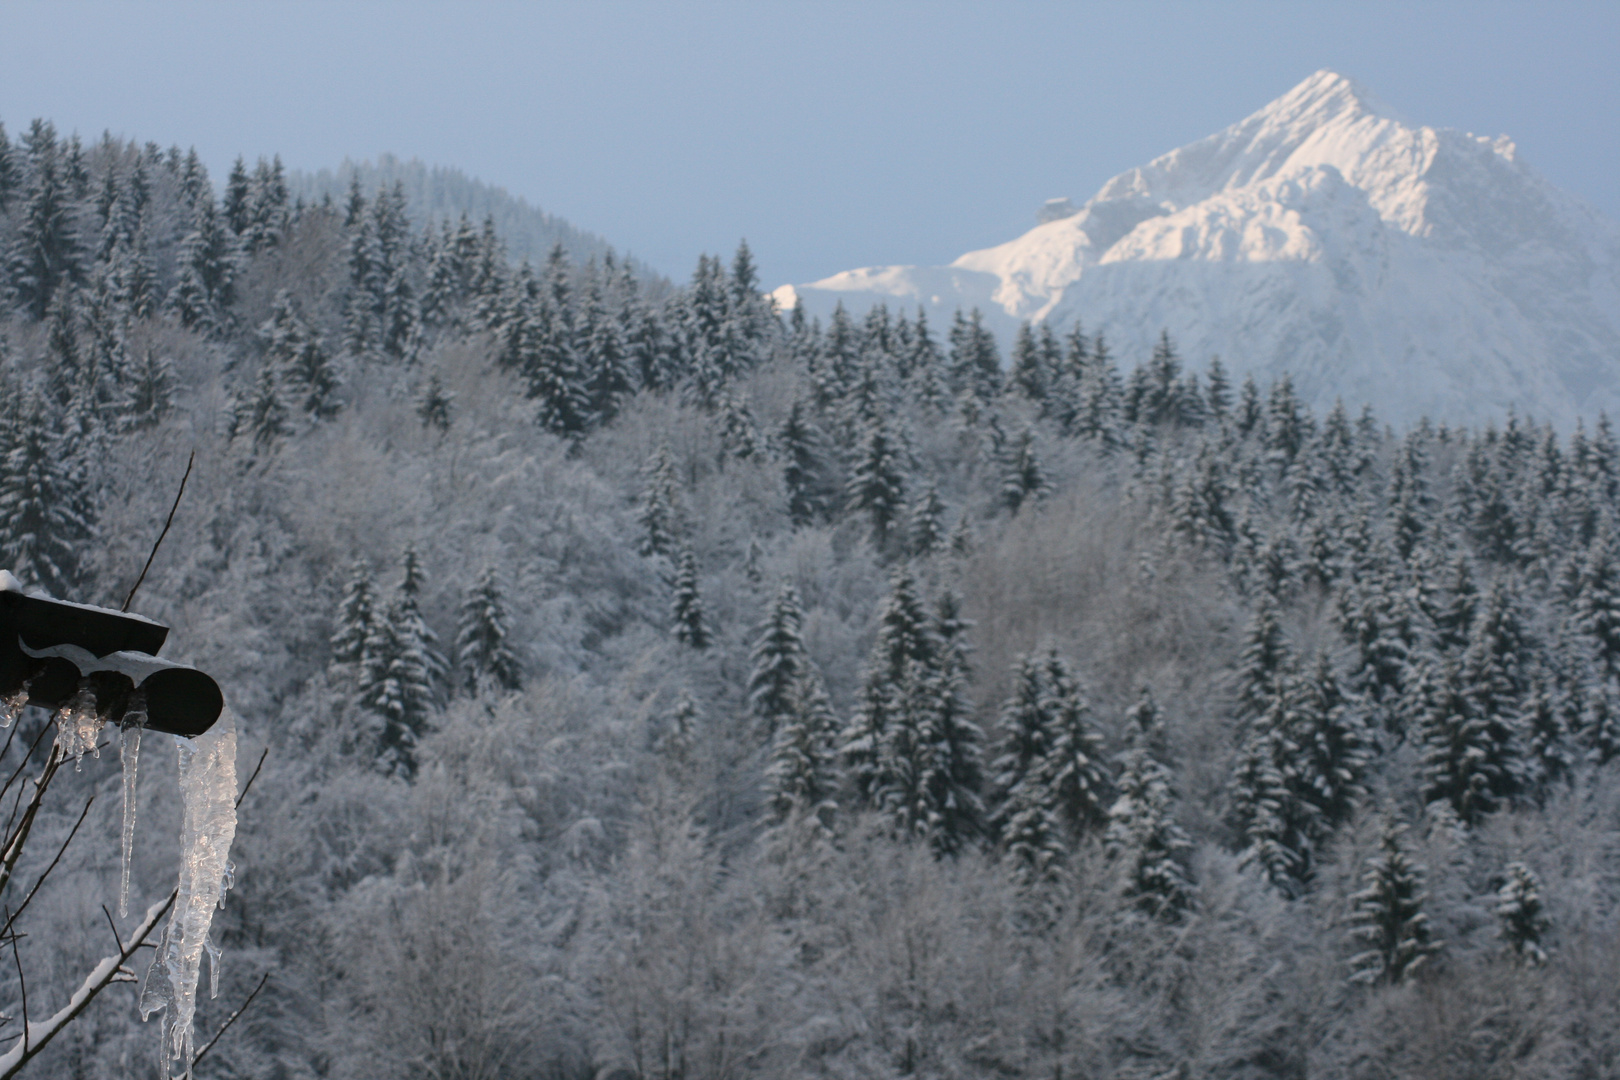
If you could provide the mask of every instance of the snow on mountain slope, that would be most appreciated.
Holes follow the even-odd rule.
[[[1413,125],[1341,75],[1322,70],[1244,121],[1109,180],[1077,213],[1055,199],[1042,210],[1043,223],[1007,244],[966,254],[945,268],[885,267],[848,271],[809,285],[777,289],[778,301],[824,316],[839,302],[857,313],[876,303],[927,308],[936,329],[957,308],[980,308],[1006,341],[1019,319],[1044,320],[1103,332],[1126,367],[1145,356],[1161,327],[1168,328],[1191,364],[1219,354],[1230,369],[1264,379],[1286,371],[1315,404],[1372,402],[1387,419],[1499,417],[1510,408],[1564,424],[1602,409],[1620,413],[1620,226],[1546,182],[1517,158],[1512,141]]]

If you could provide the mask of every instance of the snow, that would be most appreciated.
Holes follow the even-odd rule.
[[[937,335],[957,308],[979,307],[1006,344],[1020,319],[1102,330],[1125,366],[1146,357],[1161,327],[1168,328],[1186,360],[1200,367],[1216,353],[1238,377],[1251,372],[1263,382],[1287,370],[1299,391],[1319,409],[1341,394],[1352,406],[1370,400],[1389,421],[1412,420],[1423,414],[1466,422],[1501,415],[1509,407],[1564,424],[1600,408],[1620,410],[1620,226],[1540,178],[1520,159],[1512,141],[1411,124],[1350,79],[1324,70],[1234,126],[1112,178],[1073,215],[1058,217],[1043,207],[1043,223],[1004,245],[964,254],[948,267],[872,266],[775,292],[780,305],[802,300],[808,313],[825,317],[839,301],[858,317],[870,305],[926,306]]]
[[[135,651],[114,652],[100,658],[84,648],[70,644],[63,644],[36,650],[19,641],[19,646],[26,655],[36,658],[60,657],[73,663],[84,676],[101,670],[126,675],[137,688],[150,676],[158,671],[179,668],[194,670],[193,666]]]
[[[176,1060],[187,1073],[194,1053],[193,1036],[197,986],[204,951],[211,959],[213,989],[217,991],[218,951],[208,938],[214,910],[221,905],[232,874],[229,852],[236,828],[236,722],[228,705],[210,730],[194,739],[174,737],[178,749],[181,795],[184,803],[178,895],[170,919],[163,931],[141,995],[140,1010],[144,1020],[160,1008],[164,1013],[162,1024],[161,1077],[168,1080]]]

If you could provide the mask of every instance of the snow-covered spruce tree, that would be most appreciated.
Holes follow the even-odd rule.
[[[559,242],[549,254],[541,301],[533,310],[537,321],[536,346],[521,372],[526,382],[528,396],[538,403],[537,417],[543,429],[561,436],[578,439],[590,429],[594,419],[591,409],[589,379],[579,352],[577,331],[573,319],[572,269],[564,249]]]
[[[1484,815],[1497,809],[1521,789],[1525,769],[1520,742],[1513,727],[1517,716],[1487,717],[1465,681],[1462,665],[1451,661],[1442,670],[1424,675],[1419,735],[1422,754],[1422,795],[1426,803],[1446,802],[1465,825],[1477,824]]]
[[[599,423],[606,423],[617,415],[623,403],[636,389],[635,378],[625,347],[619,323],[608,314],[604,306],[600,286],[593,281],[585,291],[577,344],[586,380],[586,393],[591,414]]]
[[[759,452],[760,442],[752,411],[746,400],[742,400],[734,393],[727,391],[720,396],[721,442],[727,455],[738,460],[748,460]]]
[[[1436,631],[1436,644],[1441,650],[1459,651],[1467,646],[1480,600],[1478,589],[1473,576],[1471,559],[1460,550],[1453,558],[1431,615]]]
[[[59,289],[80,279],[82,272],[82,252],[71,204],[71,194],[64,181],[53,144],[35,154],[29,187],[16,213],[11,245],[7,254],[6,277],[11,300],[33,319],[43,318]]]
[[[1030,816],[1032,803],[1043,819],[1042,838],[1049,835],[1061,854],[1061,835],[1053,794],[1044,789],[1042,769],[1054,748],[1057,733],[1048,710],[1049,698],[1040,659],[1032,655],[1019,656],[1014,671],[1012,692],[1002,706],[997,723],[997,753],[990,766],[992,791],[996,800],[990,823],[1006,845],[1012,817],[1019,815]],[[1032,824],[1026,820],[1024,826],[1027,831]]]
[[[1541,883],[1538,876],[1522,862],[1512,862],[1505,867],[1503,883],[1498,891],[1494,912],[1499,922],[1498,936],[1519,959],[1534,965],[1543,964],[1547,958],[1541,942],[1550,925],[1541,898]]]
[[[1054,645],[1042,661],[1045,697],[1043,705],[1051,738],[1051,750],[1039,768],[1041,785],[1049,792],[1059,816],[1073,838],[1106,826],[1113,796],[1111,778],[1104,762],[1103,738],[1093,729],[1090,708],[1079,679]]]
[[[168,295],[166,306],[186,327],[214,334],[224,333],[228,310],[233,302],[239,255],[237,243],[218,215],[211,191],[199,198],[194,213],[190,231],[182,242],[177,282]]]
[[[1613,691],[1613,683],[1592,686],[1588,689],[1582,719],[1582,740],[1587,747],[1586,758],[1601,766],[1620,756],[1620,696]]]
[[[1573,775],[1575,754],[1570,744],[1571,733],[1565,714],[1571,711],[1567,693],[1549,678],[1541,677],[1534,684],[1519,719],[1519,726],[1526,743],[1526,758],[1531,786],[1543,798],[1558,784],[1570,780]]]
[[[924,558],[944,549],[947,539],[944,523],[945,506],[938,492],[937,485],[928,484],[911,509],[909,527],[910,551],[914,557]]]
[[[838,770],[835,743],[838,723],[818,672],[806,669],[795,682],[791,707],[777,723],[765,778],[768,825],[779,826],[795,821],[808,821],[822,831],[830,832],[837,807]]]
[[[799,703],[800,685],[806,674],[808,665],[802,634],[803,614],[797,591],[790,582],[784,582],[772,602],[751,654],[752,670],[749,681],[748,699],[751,712],[769,738]]]
[[[705,649],[710,642],[710,634],[704,619],[699,591],[696,557],[692,548],[686,545],[680,553],[673,587],[672,616],[675,637],[678,641],[695,649]]]
[[[926,674],[911,694],[927,720],[925,728],[930,740],[921,758],[919,784],[922,804],[926,809],[926,835],[937,855],[954,855],[981,837],[985,830],[983,798],[982,731],[972,717],[972,708],[963,687],[966,676],[966,664],[959,645],[946,643],[938,667]]]
[[[523,684],[522,664],[508,641],[507,618],[504,599],[495,566],[488,566],[468,592],[461,607],[455,644],[456,664],[464,690],[475,696],[486,686],[508,691],[520,690]]]
[[[29,391],[15,414],[0,480],[0,555],[16,576],[59,597],[72,595],[81,578],[81,554],[94,532],[95,513],[76,449],[66,433],[58,430],[39,394]]]
[[[1257,866],[1268,881],[1284,896],[1295,897],[1303,893],[1312,871],[1313,836],[1320,831],[1315,822],[1314,805],[1303,798],[1296,764],[1300,750],[1289,735],[1300,723],[1294,707],[1297,697],[1292,685],[1278,690],[1263,715],[1251,720],[1228,788],[1234,825],[1244,837],[1243,863]]]
[[[1001,486],[1002,501],[1014,515],[1027,503],[1043,499],[1050,488],[1045,471],[1036,452],[1033,429],[1026,428],[1012,444],[1008,451]]]
[[[362,703],[378,717],[377,760],[383,771],[407,777],[414,775],[417,766],[416,748],[440,701],[439,691],[446,679],[449,666],[439,650],[437,637],[422,617],[419,604],[422,583],[420,565],[414,549],[407,548],[403,562],[404,579],[382,619],[378,620],[366,648]]]
[[[318,334],[304,321],[289,291],[280,290],[273,301],[271,317],[259,327],[259,337],[265,342],[267,360],[280,371],[287,386],[293,391],[298,409],[318,419],[328,419],[339,411],[341,405],[336,396],[342,381]]]
[[[783,464],[783,478],[787,493],[787,511],[791,522],[796,529],[808,526],[824,516],[831,507],[831,492],[827,477],[826,450],[821,432],[811,418],[809,405],[802,398],[794,401],[776,436],[776,445]]]
[[[417,398],[416,411],[425,428],[436,429],[441,435],[448,434],[452,424],[454,396],[445,389],[440,373],[436,369],[430,373]]]
[[[639,548],[642,555],[673,557],[682,531],[673,458],[667,445],[661,445],[643,469],[645,480],[640,499],[639,523],[642,531]]]
[[[1132,733],[1132,746],[1119,757],[1121,768],[1116,784],[1119,794],[1109,811],[1109,825],[1105,835],[1106,846],[1122,869],[1122,897],[1135,909],[1161,921],[1174,922],[1195,903],[1196,888],[1182,862],[1192,843],[1173,817],[1175,793],[1169,769],[1157,757],[1163,738],[1157,707],[1146,687],[1127,715],[1127,724]]]
[[[1008,375],[1011,388],[1038,406],[1046,401],[1050,374],[1029,322],[1025,320],[1020,325],[1011,355],[1011,367]]]
[[[231,404],[229,419],[229,434],[231,438],[246,437],[254,454],[267,453],[274,450],[279,440],[293,433],[291,421],[281,395],[281,389],[275,369],[270,364],[264,364],[252,386]]]
[[[904,706],[907,675],[912,662],[927,670],[937,662],[936,643],[916,588],[916,579],[908,568],[898,569],[878,614],[878,630],[854,712],[840,739],[840,750],[859,799],[869,803],[884,782],[883,750],[888,725],[895,712]]]
[[[926,835],[932,821],[925,780],[936,739],[932,700],[921,691],[931,675],[927,669],[912,661],[907,661],[877,749],[878,766],[871,794],[872,804],[893,823],[897,836],[907,840]]]
[[[1370,984],[1396,984],[1408,979],[1441,945],[1431,941],[1427,915],[1422,908],[1428,897],[1422,887],[1423,867],[1412,865],[1400,841],[1408,826],[1387,818],[1382,829],[1379,854],[1367,860],[1366,887],[1351,897],[1351,939],[1363,949],[1350,958],[1351,981]]]
[[[1276,600],[1268,594],[1263,594],[1247,630],[1237,672],[1238,714],[1239,721],[1252,720],[1264,714],[1282,690],[1291,673],[1292,654],[1281,628]]]
[[[159,423],[168,415],[173,405],[175,386],[174,368],[169,360],[149,347],[143,350],[131,373],[129,389],[123,409],[126,427],[138,429],[150,427]]]
[[[1348,680],[1350,690],[1366,700],[1386,730],[1398,735],[1405,735],[1411,702],[1415,699],[1416,658],[1413,650],[1421,637],[1415,605],[1382,574],[1341,593],[1340,609],[1342,630],[1356,656]]]
[[[378,615],[369,566],[364,559],[355,559],[340,604],[336,628],[330,640],[332,660],[337,663],[364,665],[367,645],[375,632]]]
[[[887,549],[891,534],[903,515],[907,472],[904,448],[885,422],[877,422],[867,429],[856,451],[846,493],[848,510],[866,514],[869,520],[873,545],[880,551]]]
[[[1603,676],[1608,679],[1620,679],[1620,559],[1613,536],[1606,531],[1593,540],[1583,566],[1573,607],[1574,625],[1587,641]]]
[[[1294,684],[1294,716],[1291,736],[1295,744],[1295,778],[1300,796],[1315,806],[1318,827],[1325,834],[1347,822],[1366,792],[1364,783],[1376,745],[1357,704],[1350,701],[1342,690],[1329,653],[1321,651],[1304,674]]]

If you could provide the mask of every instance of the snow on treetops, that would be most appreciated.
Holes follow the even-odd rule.
[[[236,828],[236,722],[212,679],[197,669],[155,657],[169,630],[151,620],[110,609],[58,601],[44,594],[26,592],[11,572],[0,570],[0,729],[9,728],[29,704],[51,710],[57,731],[47,772],[71,757],[78,769],[86,752],[100,757],[99,738],[108,724],[119,727],[123,804],[118,911],[127,918],[136,808],[136,785],[142,734],[147,728],[170,735],[178,752],[180,792],[183,808],[178,886],[169,901],[154,906],[137,931],[136,946],[155,930],[163,910],[169,911],[138,1001],[143,1020],[162,1009],[161,1075],[167,1080],[176,1061],[187,1075],[194,1057],[193,1025],[202,954],[210,956],[211,992],[217,996],[220,949],[208,939],[214,909],[222,905],[235,876],[229,855]],[[32,1047],[41,1046],[73,1019],[88,998],[120,970],[127,955],[99,964],[63,1010],[43,1021],[30,1021],[11,1049],[0,1057],[0,1073],[23,1062]],[[48,776],[35,783],[42,790]]]

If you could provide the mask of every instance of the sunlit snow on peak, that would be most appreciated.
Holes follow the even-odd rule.
[[[1414,124],[1340,73],[1322,69],[1237,124],[1111,178],[1078,209],[1066,199],[1049,200],[1029,232],[1003,244],[963,255],[948,267],[872,266],[778,293],[779,302],[802,301],[808,313],[825,314],[839,301],[856,314],[875,303],[933,308],[932,316],[949,320],[952,309],[979,307],[1005,340],[1020,319],[1044,320],[1105,330],[1127,363],[1145,354],[1161,328],[1168,328],[1194,362],[1219,353],[1234,370],[1268,376],[1288,372],[1317,405],[1368,400],[1397,420],[1425,414],[1462,420],[1503,414],[1508,407],[1568,424],[1578,412],[1620,408],[1620,227],[1541,179],[1519,159],[1512,140]]]

